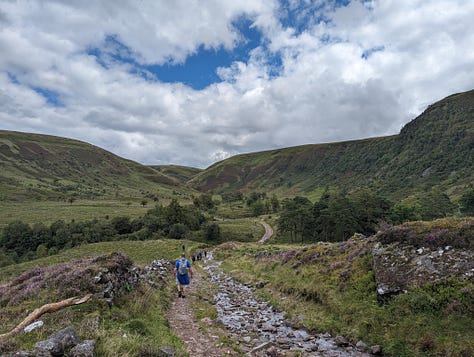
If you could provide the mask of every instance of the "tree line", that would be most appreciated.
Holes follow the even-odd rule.
[[[220,236],[220,230],[218,225],[209,220],[208,216],[197,205],[181,206],[177,200],[172,200],[168,206],[158,205],[150,210],[142,217],[133,219],[125,216],[116,217],[109,219],[96,219],[85,221],[75,221],[67,222],[60,220],[54,222],[48,226],[42,223],[29,224],[22,221],[13,221],[4,227],[0,239],[0,266],[28,260],[54,254],[61,250],[87,243],[120,240],[140,240],[155,239],[159,237],[167,237],[177,239],[185,238],[189,233],[206,240],[218,240]]]
[[[474,190],[467,191],[459,200],[459,206],[453,203],[446,194],[436,189],[421,193],[411,198],[394,204],[384,197],[367,189],[360,189],[350,193],[343,190],[326,190],[322,195],[319,201],[313,204],[305,197],[297,197],[283,200],[279,218],[277,222],[280,235],[293,242],[340,241],[347,239],[355,233],[361,233],[365,235],[374,234],[382,224],[399,224],[410,221],[424,220],[428,221],[457,214],[469,216],[474,216]]]

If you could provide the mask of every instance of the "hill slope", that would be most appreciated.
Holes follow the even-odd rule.
[[[198,174],[203,171],[202,169],[191,167],[175,165],[155,165],[149,166],[159,172],[163,174],[173,178],[177,180],[181,183],[184,184]]]
[[[93,198],[98,197],[133,197],[140,196],[140,192],[169,191],[179,185],[178,181],[141,164],[125,159],[92,145],[74,140],[46,135],[32,134],[8,131],[0,131],[0,199],[61,198],[72,196]]]
[[[453,195],[459,194],[465,186],[474,181],[474,90],[448,97],[432,105],[422,114],[404,127],[399,135],[327,144],[307,145],[276,150],[239,155],[214,164],[191,180],[190,184],[199,190],[221,192],[233,190],[258,190],[273,191],[288,195],[297,193],[308,194],[328,186],[350,187],[355,186],[367,186],[384,192],[393,197],[399,197],[437,185]]]

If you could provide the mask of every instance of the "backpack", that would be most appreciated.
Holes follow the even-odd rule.
[[[178,272],[180,275],[184,275],[187,274],[188,270],[187,264],[187,260],[183,259],[182,258],[179,262],[178,268]]]

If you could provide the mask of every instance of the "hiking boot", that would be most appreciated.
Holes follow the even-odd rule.
[[[181,294],[181,298],[185,298],[186,296],[183,294]]]
[[[182,298],[181,297],[183,296],[181,291],[178,291],[178,297]]]

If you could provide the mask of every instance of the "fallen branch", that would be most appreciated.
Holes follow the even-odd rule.
[[[66,307],[74,305],[78,305],[88,301],[92,296],[92,294],[88,294],[81,298],[75,297],[70,298],[54,303],[46,304],[36,309],[31,313],[18,325],[12,330],[4,334],[0,334],[0,339],[8,338],[17,334],[27,326],[36,320],[41,316],[46,313],[54,312],[62,309]]]

